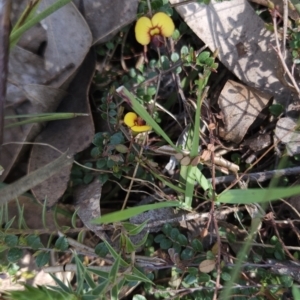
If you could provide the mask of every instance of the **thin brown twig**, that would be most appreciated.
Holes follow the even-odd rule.
[[[211,170],[212,174],[212,186],[213,190],[212,192],[213,194],[211,204],[211,213],[212,221],[214,226],[213,227],[216,233],[218,246],[217,267],[217,274],[216,283],[214,291],[213,300],[217,300],[218,296],[218,291],[220,287],[221,269],[221,241],[218,228],[218,224],[215,217],[214,213],[215,209],[215,191],[216,187],[215,180],[215,162],[214,151],[211,151],[211,160],[212,166]],[[215,137],[214,139],[214,134],[212,129],[208,127],[209,129],[210,142],[214,147]],[[211,124],[213,122],[211,118],[211,114],[209,115]]]
[[[275,222],[274,221],[274,216],[272,215],[269,219],[271,223],[273,228],[274,228],[276,234],[279,242],[283,248],[285,252],[292,261],[296,261],[295,257],[293,257],[293,256],[290,252],[286,247],[285,244],[282,239],[279,232]]]
[[[275,170],[267,171],[263,172],[251,173],[241,175],[243,180],[246,180],[250,182],[256,181],[254,182],[263,182],[268,180],[272,178],[278,178],[284,176],[298,175],[300,172],[300,168],[298,165],[297,167]],[[236,180],[236,175],[227,175],[229,176],[224,176],[216,177],[215,179],[215,183],[216,185],[221,184],[230,183]],[[212,182],[212,178],[208,179],[208,180]]]
[[[286,64],[285,60],[282,54],[278,36],[277,25],[276,17],[276,13],[274,11],[272,14],[274,33],[276,44],[276,51],[282,66],[287,75],[291,81],[293,85],[294,88],[299,96],[300,96],[300,90],[293,75],[291,73],[289,69]]]

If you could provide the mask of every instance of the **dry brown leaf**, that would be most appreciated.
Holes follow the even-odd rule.
[[[42,25],[47,33],[47,45],[44,56],[45,58],[45,66],[47,70],[51,70],[55,74],[60,73],[60,82],[65,82],[81,64],[90,48],[92,43],[92,35],[85,21],[75,5],[72,2],[64,6],[41,22]],[[43,0],[38,8],[40,12],[57,1],[55,0]],[[63,71],[69,68],[74,70],[71,72],[65,72]]]
[[[46,30],[40,30],[38,34],[42,35],[45,34],[39,41],[47,43],[43,57],[19,47],[18,46],[12,49],[9,60],[9,75],[8,79],[5,116],[16,116],[16,120],[19,114],[29,114],[51,112],[55,110],[64,95],[59,88],[66,89],[68,84],[66,80],[70,78],[81,64],[92,43],[92,37],[89,29],[86,23],[74,5],[70,3],[46,19],[42,23]],[[9,128],[4,131],[4,143],[30,141],[34,139],[41,128],[40,125],[29,124],[18,128]],[[1,159],[0,164],[4,167],[5,171],[0,179],[4,179],[7,175],[23,147],[20,145],[10,145],[2,147]],[[29,40],[34,41],[34,45],[21,43],[26,49],[30,49],[36,52],[41,45],[36,45],[36,38],[35,28],[31,28],[26,34],[27,43]],[[46,6],[52,4],[54,0],[41,1],[40,10]],[[13,7],[18,10],[18,5]]]
[[[45,181],[61,171],[61,169],[71,167],[73,162],[73,158],[69,156],[67,152],[61,155],[60,155],[50,162],[42,166],[37,170],[31,172],[25,176],[10,184],[0,189],[0,204],[3,204],[15,198],[24,193],[30,189]]]
[[[121,0],[102,0],[98,2],[93,0],[83,0],[82,3],[83,9],[82,7],[83,14],[90,28],[93,35],[94,44],[103,43],[107,41],[123,27],[131,22],[135,20],[137,11],[138,4],[139,0],[129,0],[125,1]]]
[[[287,152],[289,156],[292,156],[300,153],[300,133],[298,127],[298,121],[287,117],[283,118],[282,118],[277,122],[275,131],[274,140],[277,141],[279,140],[286,145]]]
[[[183,166],[188,166],[191,162],[191,158],[189,156],[185,156],[182,160],[181,158],[180,164]]]
[[[199,268],[200,272],[205,273],[209,273],[215,269],[216,262],[214,261],[216,260],[206,260],[202,261],[199,265]]]
[[[195,33],[213,52],[218,49],[218,57],[223,64],[241,80],[248,85],[256,88],[259,90],[274,96],[279,102],[284,103],[291,93],[290,90],[281,83],[283,76],[283,71],[278,68],[278,58],[276,52],[270,45],[275,45],[274,34],[266,29],[263,21],[246,0],[233,0],[229,1],[217,2],[212,1],[209,5],[203,4],[199,4],[194,2],[177,6],[176,9],[190,27]],[[169,0],[173,4],[184,3],[186,0]]]
[[[78,215],[85,226],[101,238],[107,240],[106,234],[102,231],[99,230],[98,226],[90,223],[91,220],[101,216],[100,205],[100,201],[102,189],[102,185],[98,180],[94,180],[94,181],[87,185],[83,185],[76,188],[74,192],[74,200],[77,205],[78,211]]]
[[[89,103],[88,93],[90,84],[94,73],[95,63],[95,56],[93,51],[90,51],[76,76],[70,85],[68,91],[68,96],[64,98],[58,109],[59,112],[75,112],[88,113],[90,117],[78,117],[74,119],[61,120],[50,122],[45,129],[38,137],[35,142],[48,144],[53,146],[63,152],[68,149],[69,153],[75,154],[83,150],[90,145],[94,135],[94,128]],[[47,198],[47,205],[51,206],[55,204],[63,194],[67,186],[71,169],[71,166],[63,169],[60,173],[55,175],[32,190],[37,199],[42,202]],[[55,159],[60,153],[49,147],[34,145],[31,155],[29,165],[29,171],[35,170]]]
[[[229,80],[225,85],[219,97],[218,102],[224,117],[225,128],[222,134],[222,138],[226,140],[232,141],[238,143],[243,139],[249,128],[256,119],[261,111],[265,108],[268,103],[270,99],[270,96],[255,90],[255,89],[247,87],[245,85]]]

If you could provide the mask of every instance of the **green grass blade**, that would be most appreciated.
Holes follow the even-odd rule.
[[[300,194],[300,186],[293,186],[295,187],[283,188],[276,188],[260,189],[256,189],[240,190],[242,189],[231,190],[224,192],[218,196],[216,202],[235,204],[242,204],[261,203],[279,199],[282,198],[289,197],[295,195]]]
[[[184,190],[177,186],[176,186],[170,182],[164,179],[165,178],[161,176],[154,172],[153,170],[149,169],[148,169],[154,177],[155,177],[162,182],[167,186],[170,188],[174,189],[173,190],[178,192],[184,194]]]
[[[31,1],[29,2],[19,18],[14,26],[11,31],[11,34],[14,34],[13,33],[30,19],[33,17],[41,1],[42,0],[34,0],[36,1]]]
[[[198,155],[200,127],[201,109],[202,103],[204,98],[206,94],[206,84],[208,79],[210,75],[210,72],[205,72],[203,76],[198,81],[198,87],[197,106],[195,116],[194,128],[191,130],[192,136],[192,144],[187,146],[190,148],[190,155],[192,158]],[[195,166],[188,166],[186,172],[186,178],[185,201],[185,206],[190,207],[192,206],[193,192],[194,194],[195,178],[196,172],[202,174],[200,170]],[[200,176],[202,179],[199,183],[201,184],[203,183],[208,184],[202,180],[204,176]]]
[[[32,27],[53,13],[65,5],[71,2],[73,0],[59,0],[53,4],[46,9],[45,10],[34,17],[30,18],[26,23],[17,29],[13,31],[10,37],[10,48],[12,48],[18,41],[23,34],[25,32]]]
[[[109,274],[109,279],[110,283],[115,284],[117,280],[116,280],[117,278],[120,266],[120,256],[118,256],[113,265],[112,266],[112,267]]]
[[[153,204],[139,206],[130,208],[112,213],[107,214],[101,217],[96,218],[91,221],[92,224],[101,224],[118,222],[123,221],[149,210],[157,209],[167,207],[180,207],[181,203],[177,201],[170,201],[166,202],[161,202]]]
[[[119,259],[120,261],[119,263],[121,267],[126,268],[129,266],[129,262],[128,264],[124,259],[120,257],[120,253],[119,255],[112,246],[106,241],[103,242],[106,244],[106,245],[110,253],[115,260]]]
[[[69,119],[74,118],[80,116],[88,116],[88,114],[80,113],[54,113],[52,114],[41,114],[29,119],[21,121],[11,124],[5,126],[4,128],[9,128],[23,125],[31,123],[35,123],[46,122],[56,120]],[[24,114],[23,116],[17,116],[18,118],[22,118],[21,117],[25,118]],[[5,119],[10,119],[10,117],[6,117]],[[16,116],[12,117],[15,118],[16,118]]]

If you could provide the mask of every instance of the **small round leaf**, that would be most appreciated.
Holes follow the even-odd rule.
[[[55,243],[55,248],[60,249],[58,250],[64,251],[68,249],[69,245],[67,240],[66,237],[62,236],[58,238]]]
[[[11,248],[7,253],[7,260],[10,262],[14,262],[12,263],[16,262],[23,257],[23,253],[22,249],[16,248]]]
[[[200,272],[204,273],[208,273],[214,270],[215,268],[216,263],[215,260],[205,260],[200,263],[199,268]]]
[[[103,242],[99,243],[95,248],[95,253],[100,257],[104,258],[109,252],[109,251],[105,243]]]
[[[36,257],[36,263],[38,267],[41,267],[45,265],[49,262],[50,258],[50,253],[48,252],[40,252]]]
[[[5,238],[5,244],[9,247],[13,247],[17,246],[18,242],[18,237],[14,235],[7,235]]]
[[[173,243],[172,242],[172,241],[168,239],[165,239],[161,241],[160,244],[161,249],[166,249],[164,250],[171,248]]]
[[[192,247],[195,252],[203,252],[203,246],[201,242],[197,239],[194,239],[191,244]]]

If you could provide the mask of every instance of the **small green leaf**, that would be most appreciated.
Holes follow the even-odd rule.
[[[206,60],[210,57],[210,52],[206,51],[202,51],[204,52],[201,52],[197,58],[197,61],[202,64],[204,64]]]
[[[194,255],[194,251],[191,249],[188,248],[184,249],[181,253],[181,260],[188,260],[192,259]]]
[[[109,178],[108,174],[100,174],[98,177],[98,179],[102,185],[107,182],[107,181]]]
[[[66,237],[62,236],[58,238],[55,243],[55,248],[60,249],[58,250],[64,251],[68,249],[69,245],[67,240]]]
[[[179,230],[176,228],[172,228],[170,237],[174,240],[176,241],[178,237],[180,234]]]
[[[123,144],[125,142],[124,137],[122,133],[123,132],[118,132],[114,134],[110,137],[110,141],[109,144],[112,145]]]
[[[215,254],[211,251],[207,251],[206,255],[206,259],[209,260],[214,260],[215,258]]]
[[[14,262],[12,263],[16,262],[23,257],[23,253],[22,249],[16,248],[12,248],[8,250],[7,255],[7,260],[10,262]]]
[[[210,57],[205,60],[205,64],[210,67],[212,66],[214,62],[214,58]]]
[[[293,278],[290,276],[285,275],[281,275],[280,277],[280,281],[285,288],[290,288],[293,284]]]
[[[123,246],[125,243],[125,252],[127,253],[131,253],[135,251],[136,249],[134,245],[128,236],[127,236],[123,234],[121,234],[121,242]]]
[[[177,253],[181,253],[182,248],[179,244],[175,243],[174,243],[172,247],[173,247],[174,251]]]
[[[92,174],[85,174],[83,178],[83,181],[86,185],[87,184],[91,183],[94,177],[94,175]]]
[[[155,236],[154,240],[156,243],[160,243],[162,240],[166,239],[166,236],[163,234],[159,234]]]
[[[229,243],[233,243],[236,242],[236,235],[232,232],[227,232],[226,234],[227,240],[228,238]]]
[[[173,243],[171,240],[167,239],[163,239],[160,243],[160,244],[161,249],[165,249],[164,250],[171,248]]]
[[[130,230],[128,232],[129,235],[136,235],[140,233],[146,226],[149,220],[145,220],[144,222],[138,225],[135,225],[135,228],[133,228]]]
[[[151,97],[155,95],[157,90],[157,88],[153,86],[151,86],[147,88],[147,95]]]
[[[104,45],[106,45],[107,49],[112,50],[113,50],[115,46],[114,45],[112,42],[108,42]]]
[[[18,242],[18,237],[15,235],[8,235],[6,236],[5,237],[5,243],[7,246],[11,248],[12,247],[13,247],[17,246]]]
[[[180,37],[180,33],[178,29],[175,29],[172,35],[172,39],[176,40]],[[173,60],[171,56],[172,62]]]
[[[47,264],[48,264],[48,263],[50,259],[50,253],[48,252],[40,252],[36,257],[36,263],[38,267],[42,267]]]
[[[105,243],[103,242],[99,243],[95,248],[95,252],[98,256],[102,258],[106,257],[106,256],[109,252],[109,251]]]
[[[180,54],[181,52],[181,56],[184,56],[189,54],[189,50],[187,46],[183,46],[181,49]]]
[[[168,236],[172,235],[171,234],[172,227],[169,223],[165,223],[163,226],[162,231],[163,232]]]
[[[108,134],[109,133],[103,132],[99,132],[97,133],[96,133],[94,137],[92,142],[95,146],[102,147],[103,147],[105,138]]]
[[[146,299],[143,295],[137,294],[133,296],[132,300],[147,300],[147,297]]]
[[[221,277],[224,281],[230,281],[231,279],[231,275],[230,274],[226,272],[222,272]]]
[[[94,158],[99,158],[102,154],[102,152],[99,147],[95,147],[91,149],[90,155]]]
[[[172,62],[175,62],[179,60],[179,58],[180,58],[178,53],[174,52],[173,54],[172,52],[171,58]]]
[[[210,281],[211,278],[210,275],[209,275],[205,273],[200,273],[198,277],[198,282],[206,282]]]
[[[203,246],[201,242],[197,239],[194,239],[191,244],[192,247],[195,252],[199,252],[202,253],[203,251]]]
[[[29,246],[34,250],[36,250],[41,247],[43,247],[43,244],[42,244],[39,236],[35,235],[30,235],[26,237],[26,241],[28,245]]]
[[[119,153],[124,153],[124,154],[129,152],[129,148],[126,146],[122,144],[117,144],[115,147],[116,151],[121,152]]]
[[[196,276],[192,274],[188,274],[184,279],[184,282],[189,285],[191,285],[198,282],[198,280]]]
[[[277,117],[282,113],[284,112],[284,107],[280,104],[274,104],[270,106],[269,109],[270,113],[276,117]]]
[[[188,241],[185,235],[183,234],[179,234],[176,240],[175,238],[175,242],[176,241],[182,246],[186,246],[188,243]]]
[[[187,272],[190,274],[197,275],[198,273],[198,269],[194,267],[188,267]]]
[[[114,110],[110,110],[108,113],[109,117],[111,118],[116,116],[117,114],[118,113]]]

